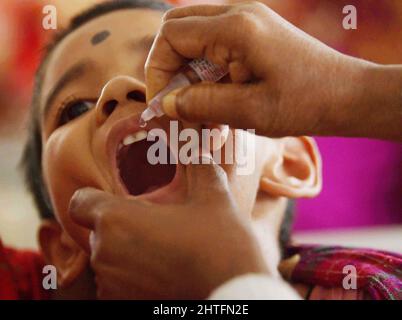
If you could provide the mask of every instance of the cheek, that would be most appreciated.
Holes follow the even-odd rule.
[[[88,231],[80,227],[71,220],[68,211],[69,202],[73,194],[77,189],[88,186],[96,187],[96,168],[90,150],[90,134],[89,127],[77,122],[58,129],[44,142],[43,159],[42,164],[45,183],[48,189],[56,217],[64,229],[69,233],[71,237],[85,249],[88,245]]]
[[[259,190],[263,166],[267,159],[275,152],[274,143],[272,139],[263,138],[247,133],[242,130],[231,131],[223,152],[233,155],[232,165],[227,163],[222,165],[228,175],[230,186],[237,203],[241,209],[248,217],[252,217],[253,212],[256,202],[256,197]]]
[[[255,203],[256,196],[258,191],[259,184],[259,180],[257,176],[253,175],[247,176],[240,176],[236,175],[235,177],[229,177],[230,185],[233,195],[240,210],[245,215],[250,218],[252,218],[253,211]]]
[[[255,203],[255,199],[259,185],[260,172],[256,166],[254,157],[250,157],[244,153],[241,155],[239,150],[242,146],[239,139],[234,139],[233,145],[230,138],[228,141],[223,150],[227,154],[229,153],[233,155],[233,161],[229,161],[223,162],[222,167],[226,172],[229,180],[230,187],[237,204],[242,212],[248,217],[251,217],[252,211]],[[222,157],[222,159],[226,159]]]

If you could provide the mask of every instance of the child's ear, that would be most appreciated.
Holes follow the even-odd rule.
[[[72,284],[87,268],[89,260],[86,254],[68,235],[61,227],[57,221],[52,219],[47,219],[42,222],[39,231],[39,243],[46,262],[47,263],[55,266],[57,273],[57,278],[58,284],[61,288],[65,288]]]
[[[290,137],[277,140],[277,151],[267,160],[263,168],[260,183],[260,189],[273,196],[278,197],[296,198],[305,197],[315,197],[321,190],[322,183],[321,170],[321,158],[317,147],[313,139],[308,137]]]

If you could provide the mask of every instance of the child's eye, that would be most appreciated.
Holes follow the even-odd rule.
[[[64,109],[63,109],[60,116],[59,123],[60,126],[65,124],[80,116],[94,107],[95,103],[90,101],[80,100],[69,103]]]

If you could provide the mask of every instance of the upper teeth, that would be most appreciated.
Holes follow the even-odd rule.
[[[126,146],[145,139],[147,138],[147,131],[143,130],[142,130],[135,133],[127,135],[124,139],[123,141],[123,145]]]

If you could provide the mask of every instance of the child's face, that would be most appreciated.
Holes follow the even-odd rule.
[[[96,18],[68,35],[57,47],[51,56],[45,72],[41,102],[43,156],[43,167],[44,177],[58,221],[69,236],[87,251],[89,231],[73,223],[68,213],[69,200],[77,189],[90,186],[123,196],[134,196],[159,202],[179,201],[186,196],[186,171],[183,165],[169,165],[151,166],[146,160],[147,147],[153,142],[140,141],[122,149],[119,147],[126,136],[139,131],[138,118],[146,107],[145,100],[144,65],[153,40],[161,24],[162,12],[144,9],[119,10]],[[271,199],[278,199],[282,209],[286,193],[275,193],[280,178],[299,169],[293,156],[290,170],[283,170],[275,164],[283,162],[284,144],[282,140],[256,138],[257,148],[255,173],[247,176],[237,176],[234,165],[222,165],[229,177],[230,184],[239,204],[246,214],[251,216],[254,207],[256,194],[262,177],[266,176],[270,179],[279,179],[274,183],[264,185],[268,195],[265,199],[272,208],[277,204]],[[162,128],[169,133],[169,118],[163,117],[150,122],[146,128]],[[300,180],[308,179],[310,169],[308,165],[300,167]],[[276,231],[280,226],[281,214],[270,220]],[[293,143],[292,147],[307,153],[304,147]],[[180,124],[185,127],[200,129],[200,125]],[[260,214],[256,219],[265,220]]]

